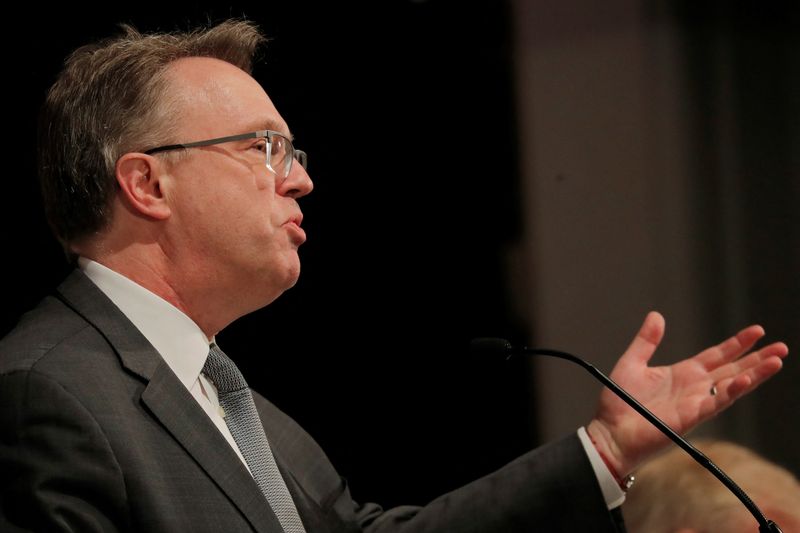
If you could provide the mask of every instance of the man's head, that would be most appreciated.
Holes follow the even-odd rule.
[[[39,173],[48,220],[57,238],[66,247],[105,228],[110,221],[110,208],[116,185],[115,174],[116,161],[124,153],[172,141],[176,121],[180,119],[177,103],[166,78],[167,67],[179,58],[199,56],[214,57],[232,64],[249,73],[255,51],[265,41],[257,28],[245,22],[226,22],[208,30],[185,33],[144,35],[126,25],[123,35],[79,48],[67,58],[64,69],[49,91],[40,116],[39,137]]]
[[[295,201],[313,188],[310,179],[298,161],[275,168],[268,167],[267,150],[277,162],[281,153],[291,158],[291,132],[264,90],[250,75],[252,56],[264,38],[254,26],[244,22],[227,22],[210,29],[182,34],[143,35],[128,27],[123,36],[76,50],[47,96],[40,123],[40,177],[48,218],[58,238],[70,252],[96,258],[171,301],[211,333],[237,317],[267,304],[296,282],[299,271],[297,248],[306,238],[299,226],[302,215]],[[200,142],[235,136],[226,142]]]
[[[758,533],[758,523],[737,498],[712,475],[680,449],[676,448],[645,465],[637,474],[637,482],[628,494],[623,510],[628,531],[632,533],[702,533],[707,532]],[[768,519],[772,519],[786,531],[800,531],[800,509],[797,504],[800,499],[800,483],[791,473],[745,448],[732,443],[717,441],[701,441],[696,443],[697,447],[728,474],[755,502]]]

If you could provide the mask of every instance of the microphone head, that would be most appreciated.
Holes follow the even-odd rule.
[[[507,339],[485,337],[473,339],[470,344],[471,353],[478,355],[489,355],[509,357],[513,351],[513,346]]]

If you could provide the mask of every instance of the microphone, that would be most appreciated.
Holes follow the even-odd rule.
[[[516,355],[543,355],[567,360],[581,366],[685,451],[697,462],[711,473],[743,503],[759,524],[759,533],[783,533],[776,523],[767,519],[758,507],[741,488],[714,463],[710,459],[682,437],[607,376],[591,364],[576,356],[566,352],[556,350],[522,347],[514,347],[508,340],[497,338],[476,338],[471,343],[471,349],[473,353],[491,356],[505,356],[506,361]]]

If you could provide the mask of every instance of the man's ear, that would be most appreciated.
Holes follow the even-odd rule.
[[[159,220],[163,220],[169,217],[171,212],[163,194],[160,181],[163,174],[164,167],[157,158],[145,154],[132,152],[124,154],[116,163],[116,179],[123,195],[132,210],[147,217]]]

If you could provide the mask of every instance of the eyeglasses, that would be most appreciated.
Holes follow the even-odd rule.
[[[148,155],[171,150],[208,146],[234,141],[255,138],[262,138],[266,140],[264,152],[266,167],[280,179],[284,179],[289,176],[295,158],[305,170],[307,166],[307,155],[304,151],[295,149],[290,139],[281,133],[270,130],[261,130],[254,132],[241,134],[188,143],[168,145],[149,149],[143,152]]]

